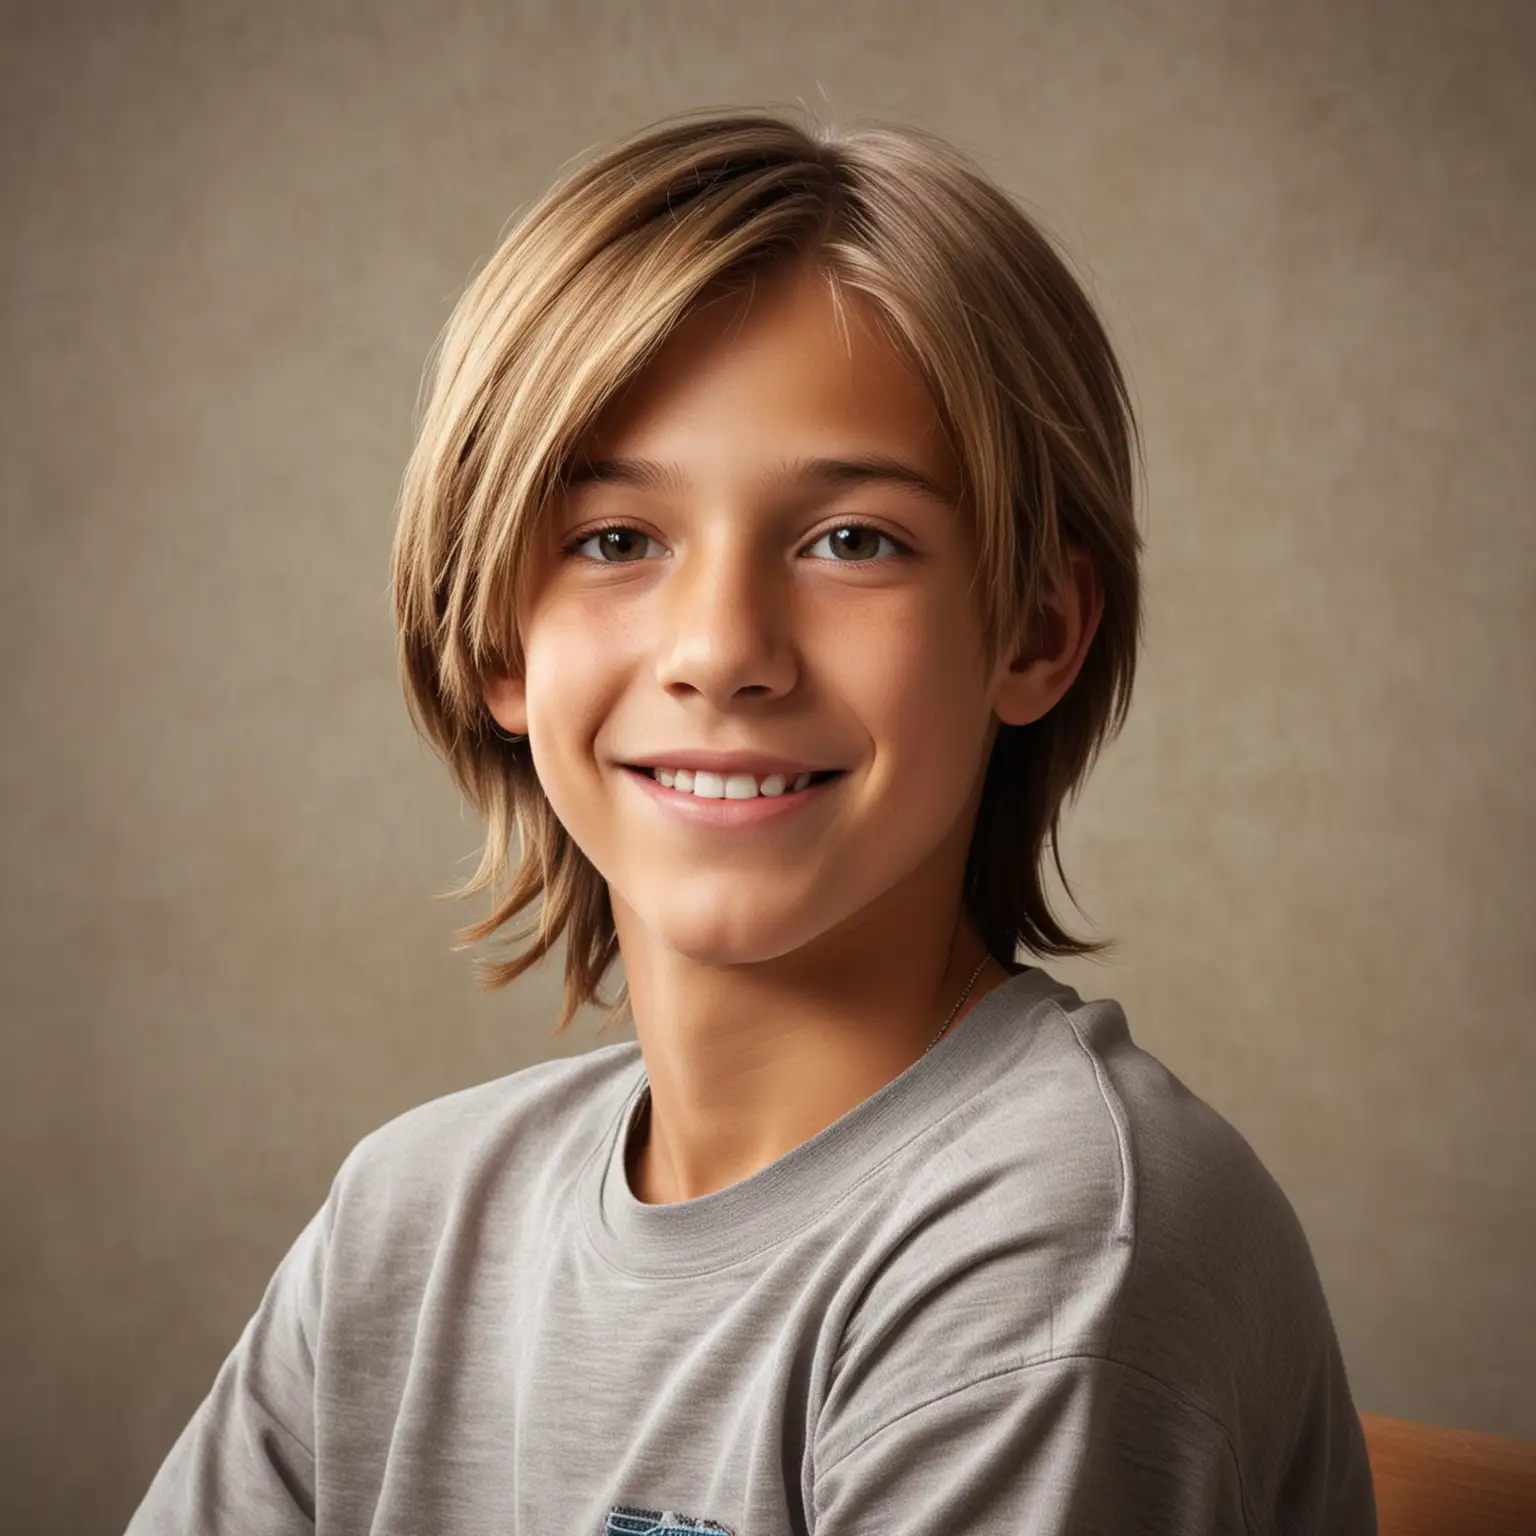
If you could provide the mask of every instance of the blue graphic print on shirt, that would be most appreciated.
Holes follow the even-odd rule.
[[[728,1528],[713,1521],[679,1514],[616,1505],[608,1515],[602,1536],[734,1536]]]

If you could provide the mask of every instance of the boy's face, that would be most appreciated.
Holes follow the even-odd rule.
[[[980,616],[968,592],[977,554],[973,526],[959,505],[961,478],[924,385],[848,304],[846,338],[823,281],[794,272],[759,281],[749,306],[734,296],[692,315],[599,424],[585,457],[600,467],[550,511],[549,550],[519,620],[526,674],[489,682],[485,700],[504,729],[527,733],[537,772],[557,816],[609,885],[623,952],[654,943],[708,965],[753,964],[842,939],[916,901],[937,881],[953,905],[996,719],[1034,718],[1065,688],[1008,665],[984,672]],[[904,466],[935,489],[895,480],[806,470],[810,460],[869,461],[878,458]],[[690,793],[652,778],[641,767],[684,768],[703,754],[740,755]],[[794,790],[799,770],[837,770],[835,778]]]

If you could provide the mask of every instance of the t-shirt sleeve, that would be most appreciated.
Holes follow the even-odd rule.
[[[224,1536],[297,1536],[314,1530],[315,1488],[315,1431],[314,1353],[333,1206],[328,1200],[299,1235],[271,1278],[257,1310],[218,1373],[210,1391],[172,1447],[127,1528],[127,1536]]]
[[[1198,1533],[1269,1533],[1247,1517],[1238,1463],[1224,1428],[1202,1409],[1144,1372],[1103,1359],[1077,1355],[1013,1368],[914,1405],[876,1428],[814,1476],[814,1536],[954,1530],[977,1536],[1092,1536],[1130,1531],[1194,1536]]]

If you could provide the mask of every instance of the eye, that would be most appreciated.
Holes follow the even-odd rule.
[[[860,523],[847,523],[830,530],[809,547],[807,554],[826,544],[832,558],[843,563],[872,563],[882,542],[897,554],[910,553],[898,541],[872,525]]]
[[[599,563],[633,563],[647,557],[644,546],[654,542],[649,536],[631,527],[623,525],[611,525],[582,534],[563,546],[566,554],[577,554],[587,550],[588,546],[595,546],[594,552],[585,556]]]

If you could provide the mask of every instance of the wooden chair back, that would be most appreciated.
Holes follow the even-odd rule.
[[[1377,1500],[1379,1536],[1536,1536],[1536,1443],[1361,1413]]]

